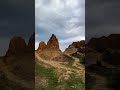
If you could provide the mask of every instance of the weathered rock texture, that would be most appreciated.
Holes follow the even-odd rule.
[[[108,36],[107,37],[103,36],[99,38],[93,38],[88,42],[86,46],[87,46],[86,51],[86,61],[89,63],[93,62],[94,61],[93,60],[97,62],[98,61],[102,61],[103,63],[103,61],[110,64],[115,65],[120,65],[120,57],[119,59],[120,51],[120,34],[112,34]],[[91,63],[93,64],[95,63]],[[98,53],[100,54],[97,54]]]
[[[43,41],[39,43],[39,47],[38,47],[37,51],[46,49],[47,46],[44,41]]]
[[[35,49],[35,33],[33,33],[30,38],[28,44],[28,49],[36,50]]]
[[[3,57],[3,61],[8,69],[9,70],[16,75],[21,78],[26,79],[33,80],[34,82],[34,59],[35,55],[34,57],[35,54],[33,50],[34,50],[35,43],[33,42],[35,42],[34,39],[34,33],[30,38],[28,44],[28,46],[25,41],[22,37],[13,37],[10,41],[9,48],[8,46],[8,51],[7,51],[5,56]]]
[[[55,50],[59,50],[59,45],[58,40],[54,34],[52,34],[52,35],[48,42],[47,43],[47,48]]]
[[[13,55],[17,54],[22,53],[24,52],[27,46],[24,39],[21,37],[15,37],[11,39],[8,50],[6,54],[6,56]]]
[[[108,48],[116,49],[120,49],[120,34],[112,34],[107,37],[104,36],[99,38],[93,38],[88,42],[87,47],[89,47],[98,51],[103,51]]]
[[[39,43],[39,46],[37,50],[36,50],[40,57],[46,60],[51,60],[55,57],[56,57],[61,54],[61,52],[59,48],[59,44],[58,40],[54,34],[52,34],[52,35],[48,42],[47,41],[47,46],[44,41],[43,43],[43,41]]]
[[[68,48],[66,48],[65,53],[70,54],[70,55],[78,52],[83,53],[85,52],[85,41],[83,39],[82,41],[78,42],[80,41],[76,42],[73,42],[71,45],[70,44]]]

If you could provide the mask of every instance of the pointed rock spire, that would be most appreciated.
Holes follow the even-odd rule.
[[[35,50],[35,33],[33,33],[30,38],[28,44],[28,48],[34,50]]]
[[[6,55],[17,54],[15,53],[20,53],[24,52],[24,51],[27,46],[24,39],[21,37],[13,37],[10,42],[8,50],[6,54]]]
[[[37,52],[38,50],[42,50],[46,49],[46,45],[44,41],[43,41],[39,43],[39,48],[38,46]]]

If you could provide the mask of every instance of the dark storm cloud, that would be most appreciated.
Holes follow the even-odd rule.
[[[0,56],[1,54],[3,55],[8,47],[9,41],[12,37],[17,36],[21,36],[27,40],[34,31],[34,10],[35,12],[34,7],[35,5],[34,0],[0,0],[0,44],[1,42],[0,51]]]
[[[113,33],[120,33],[120,17],[119,19],[120,15],[120,0],[86,0],[86,38],[87,42],[91,37],[99,37],[105,35],[105,36],[110,34]]]

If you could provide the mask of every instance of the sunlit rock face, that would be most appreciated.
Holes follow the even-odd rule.
[[[46,45],[44,41],[43,41],[39,43],[39,47],[38,47],[37,51],[46,49],[47,46]]]
[[[58,40],[54,34],[52,34],[52,35],[48,41],[46,46],[46,43],[44,41],[40,42],[39,45],[38,49],[36,51],[39,55],[40,57],[46,60],[50,60],[54,58],[55,57],[56,57],[62,53],[60,49],[59,48],[59,44]]]
[[[59,44],[58,40],[54,34],[52,34],[52,35],[48,42],[47,43],[47,48],[55,50],[59,50]]]
[[[85,41],[83,39],[82,41],[74,42],[70,45],[69,46],[69,47],[65,49],[65,53],[69,54],[73,54],[78,52],[83,53],[85,52]]]

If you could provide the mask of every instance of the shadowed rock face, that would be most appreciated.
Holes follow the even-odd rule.
[[[120,51],[120,34],[112,34],[107,37],[104,36],[99,38],[92,38],[87,45],[86,52],[87,50],[86,55],[86,60],[89,64],[90,63],[94,60],[94,61],[98,61],[98,60],[103,62],[108,63],[112,65],[120,65],[120,57],[119,59]],[[91,48],[91,51],[88,52],[88,48],[90,50]],[[93,57],[93,60],[92,58],[90,57]],[[91,61],[90,59],[91,58]]]
[[[18,53],[22,53],[26,50],[25,49],[27,46],[24,39],[21,37],[15,37],[11,39],[8,50],[6,54],[6,56],[13,55]]]
[[[120,50],[118,49],[119,50],[110,49],[106,49],[102,55],[103,59],[103,61],[108,63],[112,65],[119,66],[120,64]]]
[[[10,41],[10,42],[9,46],[8,51],[7,51],[5,56],[15,55],[18,54],[19,55],[25,53],[30,53],[30,51],[34,51],[35,49],[35,34],[31,35],[31,36],[29,40],[28,45],[26,44],[25,40],[21,37],[13,37]]]
[[[25,41],[22,37],[13,37],[10,41],[9,47],[7,53],[6,51],[6,55],[3,57],[3,61],[5,64],[7,68],[8,66],[8,71],[10,68],[10,71],[19,77],[27,80],[31,80],[34,81],[34,57],[35,57],[34,54],[35,56],[34,49],[35,44],[34,33],[30,38],[28,44],[28,46]]]
[[[48,42],[47,43],[47,48],[55,50],[59,50],[59,45],[58,40],[54,34],[52,34],[52,35]]]
[[[120,49],[120,34],[112,34],[107,37],[104,36],[99,38],[92,38],[87,45],[89,47],[94,49],[98,51],[103,51],[107,48],[116,49]]]
[[[35,49],[35,32],[30,38],[28,44],[28,49],[36,50]]]
[[[74,42],[73,41],[72,46],[76,47],[77,48],[85,47],[85,41],[83,39],[82,41]]]

